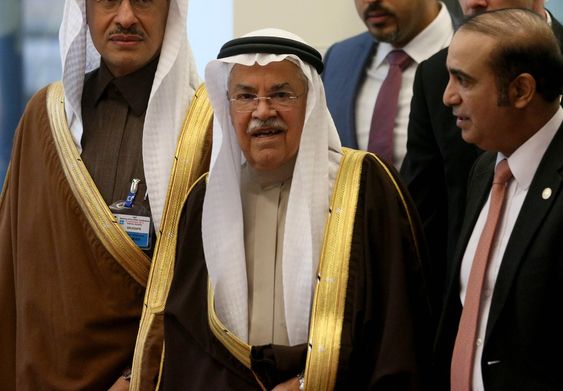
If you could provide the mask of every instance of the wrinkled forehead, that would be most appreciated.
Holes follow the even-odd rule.
[[[298,61],[291,58],[285,58],[285,59],[268,63],[263,65],[256,63],[249,65],[241,64],[237,63],[233,64],[229,72],[227,87],[229,91],[240,86],[249,89],[258,89],[258,87],[265,87],[268,89],[284,89],[294,90],[298,89],[302,90],[308,88],[308,80],[302,70]]]

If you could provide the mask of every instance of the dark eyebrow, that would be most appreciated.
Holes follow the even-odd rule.
[[[458,69],[454,68],[450,68],[448,69],[450,74],[457,77],[460,77],[467,80],[467,81],[474,82],[475,80],[473,77],[462,71]]]

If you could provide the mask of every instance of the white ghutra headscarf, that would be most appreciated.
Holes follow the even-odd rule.
[[[152,216],[157,231],[160,225],[172,164],[178,138],[188,106],[200,81],[198,76],[191,49],[188,42],[186,28],[188,0],[169,0],[169,9],[167,23],[158,65],[152,87],[144,122],[142,147],[144,168]],[[76,146],[81,152],[81,141],[83,130],[81,110],[81,101],[85,74],[99,66],[100,56],[93,45],[86,20],[86,0],[66,0],[62,22],[59,33],[60,51],[63,70],[63,81],[65,93],[65,107],[67,119]]]
[[[307,103],[304,126],[293,175],[287,210],[284,237],[282,266],[285,313],[290,345],[306,342],[308,333],[309,319],[316,269],[318,264],[331,191],[339,164],[341,144],[333,121],[326,106],[325,93],[320,77],[314,67],[315,61],[304,62],[301,58],[307,58],[307,50],[303,53],[297,48],[285,52],[298,54],[284,54],[283,48],[249,42],[253,49],[241,51],[234,48],[227,57],[212,61],[207,65],[205,75],[206,85],[214,110],[212,163],[203,207],[202,228],[203,244],[207,267],[214,290],[216,311],[222,322],[242,340],[248,341],[248,294],[245,255],[243,217],[240,190],[241,165],[245,162],[231,122],[227,93],[229,76],[234,63],[249,66],[254,64],[265,65],[271,62],[289,60],[298,65],[308,81]],[[278,29],[266,29],[253,32],[242,37],[272,37],[285,38],[286,44],[314,50],[296,35]]]

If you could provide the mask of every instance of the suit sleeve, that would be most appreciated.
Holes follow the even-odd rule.
[[[422,222],[425,237],[428,243],[431,262],[428,273],[430,277],[429,285],[432,305],[435,313],[438,313],[442,298],[444,275],[446,260],[446,247],[448,202],[443,158],[436,139],[433,127],[432,113],[434,105],[442,105],[440,93],[436,92],[434,101],[427,98],[430,91],[424,90],[428,82],[424,80],[431,77],[432,65],[424,61],[418,67],[415,76],[408,129],[407,153],[401,168],[401,175],[411,195]]]

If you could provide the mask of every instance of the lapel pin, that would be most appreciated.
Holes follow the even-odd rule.
[[[552,192],[551,188],[545,188],[542,193],[542,198],[545,200],[549,199],[551,197],[552,193]]]

